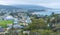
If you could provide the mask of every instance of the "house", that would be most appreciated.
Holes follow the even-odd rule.
[[[23,26],[17,25],[13,25],[13,28],[20,28],[20,29],[25,27]]]
[[[13,23],[14,21],[14,25],[18,24],[18,18],[14,18],[14,19]]]
[[[13,20],[15,18],[13,16],[9,15],[8,16],[4,16],[4,20]]]

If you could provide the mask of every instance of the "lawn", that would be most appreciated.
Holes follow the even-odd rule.
[[[2,26],[4,28],[8,27],[7,26],[7,24],[12,24],[14,22],[10,20],[1,20],[0,22],[0,26]]]

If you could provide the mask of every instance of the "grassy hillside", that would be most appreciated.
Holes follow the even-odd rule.
[[[11,24],[14,23],[10,20],[4,20],[0,21],[0,26],[1,26],[5,28],[7,27],[7,24]]]

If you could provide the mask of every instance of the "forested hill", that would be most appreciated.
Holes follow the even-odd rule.
[[[43,6],[31,5],[0,5],[0,12],[23,12],[21,11],[26,12],[30,12],[28,13],[33,12],[43,12],[41,11],[45,12],[51,9],[52,8],[48,8]]]

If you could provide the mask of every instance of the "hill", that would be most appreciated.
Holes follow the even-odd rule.
[[[5,13],[12,12],[16,13],[17,12],[23,12],[21,11],[26,12],[27,10],[28,13],[33,12],[43,12],[41,11],[45,12],[51,9],[43,6],[33,5],[0,5],[0,13]]]

